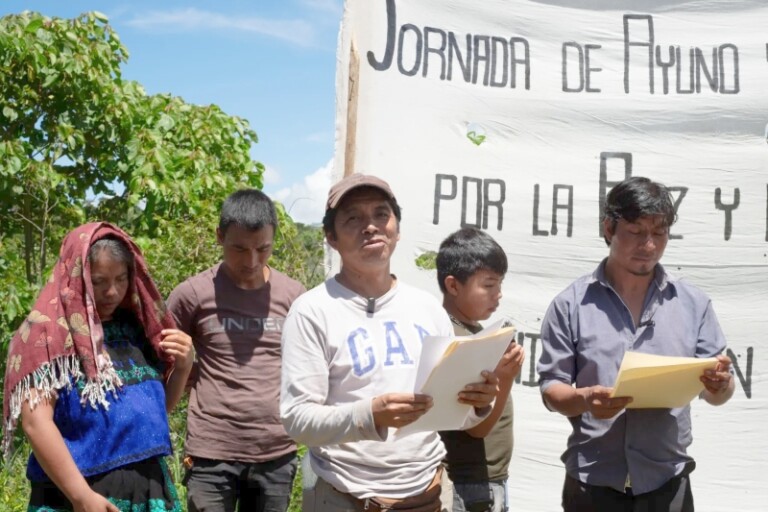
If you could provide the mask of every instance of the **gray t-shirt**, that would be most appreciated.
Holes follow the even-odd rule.
[[[292,303],[305,289],[300,283],[271,268],[267,284],[255,291],[238,288],[225,273],[220,263],[180,284],[169,296],[168,307],[182,330],[192,336],[197,354],[197,376],[190,391],[185,451],[188,455],[217,460],[252,462],[268,461],[295,450],[295,444],[287,435],[280,420],[279,405],[281,378],[281,337],[284,320]]]

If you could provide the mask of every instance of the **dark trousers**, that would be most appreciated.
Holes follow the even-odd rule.
[[[660,488],[650,492],[635,496],[630,493],[623,493],[608,487],[594,486],[586,484],[566,475],[562,496],[562,504],[564,512],[693,512],[694,508],[689,475],[684,474],[671,479]]]
[[[193,466],[187,470],[185,481],[188,491],[188,511],[194,512],[285,512],[289,504],[292,485],[297,469],[297,461],[296,452],[292,452],[274,460],[261,463],[250,463],[230,461],[220,461],[198,458],[193,458]]]

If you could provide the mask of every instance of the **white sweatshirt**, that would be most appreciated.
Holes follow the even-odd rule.
[[[399,282],[386,294],[376,300],[373,314],[366,312],[367,300],[341,285],[333,278],[297,298],[293,304],[283,327],[282,385],[280,410],[283,423],[289,435],[297,441],[310,447],[311,465],[316,474],[337,489],[360,498],[376,496],[402,498],[420,493],[429,485],[446,452],[436,432],[412,434],[396,441],[389,437],[386,427],[378,432],[373,423],[372,398],[385,393],[398,392],[413,393],[423,337],[429,335],[451,336],[454,331],[449,318],[437,299],[427,293]],[[474,414],[466,428],[482,420]]]

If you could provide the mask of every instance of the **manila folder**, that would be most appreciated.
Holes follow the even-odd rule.
[[[714,369],[717,364],[717,358],[699,358],[664,356],[630,351],[625,353],[611,396],[622,397],[628,396],[634,399],[626,408],[668,408],[683,407],[699,394],[704,388],[700,378],[705,369]]]

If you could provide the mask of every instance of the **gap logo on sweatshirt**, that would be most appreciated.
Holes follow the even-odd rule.
[[[409,325],[404,328],[395,321],[383,321],[377,328],[375,333],[370,332],[366,327],[359,327],[350,331],[347,337],[347,345],[353,365],[355,376],[362,377],[374,370],[379,364],[385,368],[390,367],[414,366],[416,362],[413,352],[415,348],[411,345],[412,351],[408,349],[408,340],[417,340],[419,345],[416,351],[420,349],[420,345],[429,333],[426,329],[416,324]]]

